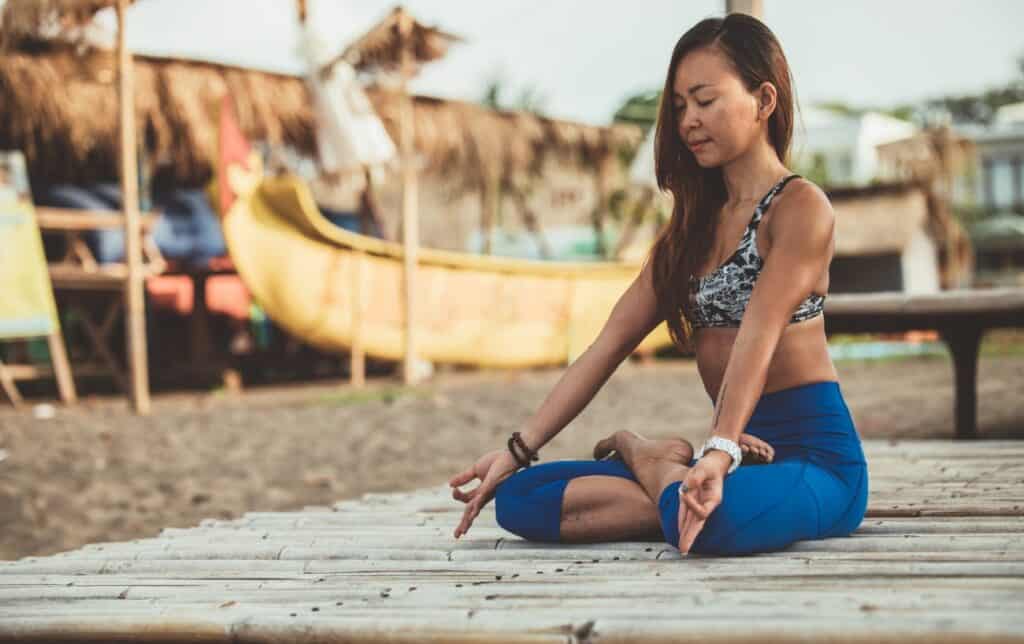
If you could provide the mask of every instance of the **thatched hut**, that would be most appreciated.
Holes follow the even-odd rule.
[[[363,70],[372,69],[397,70],[401,66],[403,45],[409,48],[415,65],[438,60],[446,55],[450,45],[463,41],[460,37],[433,26],[426,25],[416,20],[400,5],[390,11],[388,15],[356,40],[348,45],[328,66],[340,59],[345,60],[358,69]],[[410,26],[408,34],[402,35],[402,24],[407,21]]]
[[[929,181],[913,180],[904,182],[878,183],[864,187],[834,188],[826,191],[836,213],[836,249],[830,268],[830,291],[834,293],[853,292],[898,291],[909,293],[925,293],[962,286],[969,281],[973,258],[970,245],[957,221],[953,218],[945,204],[932,190]]]
[[[642,131],[631,125],[599,127],[511,111],[495,111],[472,103],[417,96],[414,101],[415,149],[424,166],[425,181],[437,184],[436,192],[472,198],[494,177],[507,189],[525,191],[560,173],[569,177],[555,191],[576,193],[579,206],[573,213],[557,219],[586,222],[597,192],[610,190],[620,182],[619,154],[639,144]],[[202,62],[135,56],[136,113],[140,140],[145,142],[146,157],[177,185],[200,185],[210,177],[215,150],[218,105],[225,92],[234,96],[242,128],[251,139],[289,145],[309,156],[315,155],[314,119],[303,78]],[[112,54],[95,50],[81,56],[67,47],[54,46],[47,51],[6,53],[0,62],[0,148],[24,150],[34,187],[66,182],[83,184],[117,179],[116,60]],[[399,96],[376,86],[368,92],[388,131],[397,139]],[[424,229],[424,242],[455,248],[466,240],[432,239],[429,229]],[[535,209],[545,213],[551,208],[548,200]],[[466,214],[466,228],[480,217]]]
[[[228,91],[235,99],[242,127],[251,138],[288,144],[312,156],[315,152],[313,117],[302,78],[201,62],[136,56],[136,107],[138,126],[150,159],[167,165],[177,182],[196,185],[210,177],[216,135],[216,114],[221,96]],[[81,57],[65,47],[39,53],[7,53],[0,61],[0,147],[25,150],[31,177],[35,183],[86,182],[116,178],[116,60],[111,54],[95,51]],[[546,118],[527,113],[495,111],[470,103],[418,96],[414,100],[416,150],[425,162],[425,171],[475,176],[487,170],[516,180],[534,176],[549,158],[578,168],[595,169],[639,142],[640,129],[630,126],[599,127]],[[370,96],[391,134],[396,135],[397,101],[392,93],[371,87]]]

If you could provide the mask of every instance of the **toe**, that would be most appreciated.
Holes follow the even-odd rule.
[[[595,446],[593,452],[593,456],[595,460],[600,460],[606,456],[614,449],[612,438],[606,438],[599,441]]]

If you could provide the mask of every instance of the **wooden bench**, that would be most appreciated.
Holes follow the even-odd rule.
[[[990,328],[1024,326],[1024,288],[1000,288],[980,290],[953,290],[930,294],[909,295],[897,292],[885,292],[865,294],[839,294],[830,296],[826,302],[825,319],[827,333],[858,333],[897,332],[913,330],[937,330],[951,351],[955,374],[955,438],[962,439],[977,438],[977,365],[980,343],[983,333]]]

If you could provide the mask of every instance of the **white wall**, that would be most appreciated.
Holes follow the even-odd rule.
[[[810,166],[815,154],[824,155],[830,182],[836,185],[866,185],[879,174],[879,162],[876,146],[913,135],[918,129],[914,124],[879,113],[870,112],[857,116],[850,116],[815,107],[807,107],[795,124],[792,150],[794,159],[798,164]]]
[[[901,264],[903,279],[903,292],[910,294],[939,292],[940,286],[940,280],[937,251],[934,242],[922,227],[917,227],[913,233],[901,257]]]

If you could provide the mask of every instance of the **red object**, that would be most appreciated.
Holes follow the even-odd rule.
[[[238,123],[234,102],[228,93],[222,97],[220,110],[218,148],[217,171],[219,210],[222,217],[226,215],[237,196],[231,189],[227,177],[227,169],[232,163],[248,167],[248,157],[251,151],[251,146],[242,131]]]
[[[208,313],[223,315],[239,320],[248,320],[250,311],[251,296],[245,285],[236,274],[210,275],[206,280],[206,305]],[[193,279],[189,276],[180,274],[171,274],[150,277],[145,281],[150,304],[157,310],[169,310],[183,316],[191,315],[194,307]]]

